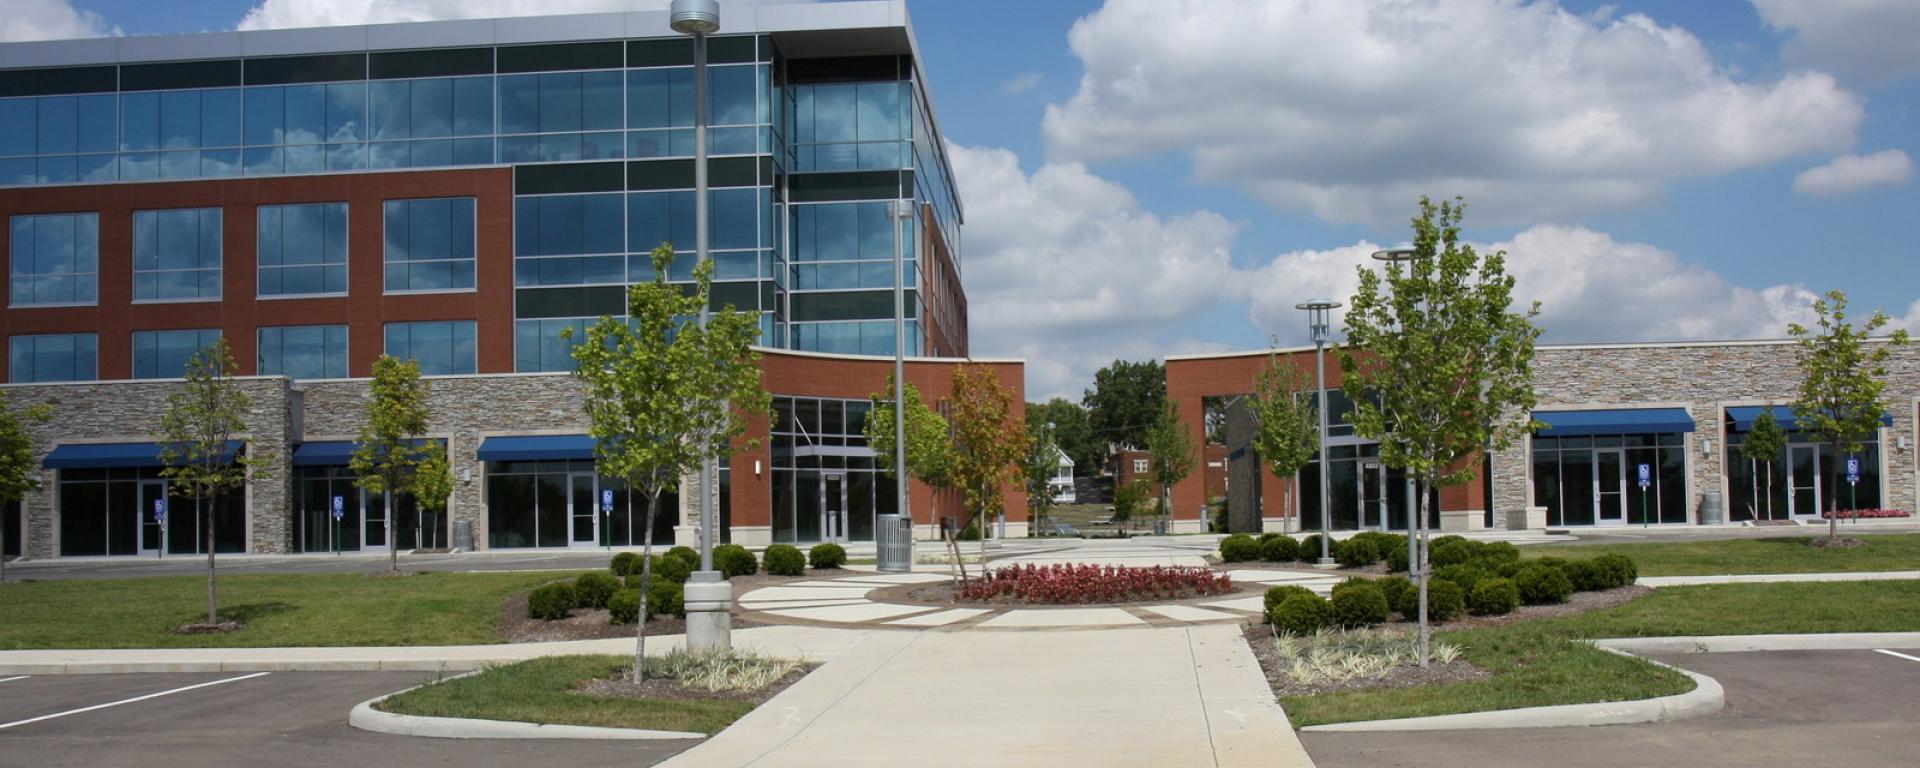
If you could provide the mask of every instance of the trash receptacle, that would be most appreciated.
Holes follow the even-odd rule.
[[[1168,523],[1163,520],[1156,520],[1153,529],[1155,535],[1166,535]]]
[[[456,520],[454,524],[453,545],[456,551],[466,551],[470,552],[474,550],[473,524],[471,520]]]
[[[911,518],[896,514],[876,515],[876,564],[878,572],[903,573],[911,570],[913,559],[913,539]]]
[[[1719,525],[1724,523],[1724,502],[1722,493],[1718,491],[1708,491],[1703,494],[1699,514],[1699,524],[1704,525]]]

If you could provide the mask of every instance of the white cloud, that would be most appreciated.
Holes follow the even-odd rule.
[[[1796,176],[1793,183],[1794,192],[1804,195],[1829,197],[1848,195],[1871,187],[1904,185],[1912,180],[1914,173],[1913,163],[1905,151],[1885,150],[1864,156],[1852,154],[1838,156],[1828,163],[1805,171]]]
[[[109,26],[100,14],[76,8],[65,0],[7,0],[4,9],[0,14],[0,42],[12,42],[95,37],[120,34],[120,29]]]
[[[1868,83],[1884,83],[1920,73],[1920,4],[1909,0],[1754,0],[1754,5],[1767,25],[1792,34],[1783,47],[1782,56],[1790,63],[1832,71],[1852,80]]]
[[[1861,100],[1821,72],[1796,72],[1768,82],[1740,81],[1716,64],[1698,39],[1682,28],[1661,26],[1644,16],[1574,15],[1549,2],[1430,0],[1367,3],[1296,0],[1113,0],[1074,25],[1068,40],[1087,70],[1074,97],[1050,107],[1042,127],[1055,161],[1125,160],[1174,151],[1189,153],[1198,179],[1238,185],[1279,209],[1308,212],[1324,220],[1388,225],[1403,222],[1420,194],[1467,196],[1482,224],[1524,224],[1644,203],[1673,181],[1768,165],[1795,155],[1847,149],[1864,115]]]
[[[666,8],[671,0],[263,0],[249,11],[237,27],[242,30],[328,26],[472,18],[490,18],[577,13],[656,10]],[[801,2],[807,0],[726,0],[726,8],[771,2]]]
[[[1007,95],[1013,95],[1029,91],[1038,86],[1043,81],[1043,74],[1039,72],[1025,72],[1012,77],[1001,85],[1001,91]]]

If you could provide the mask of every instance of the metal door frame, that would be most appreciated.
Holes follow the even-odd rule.
[[[1387,494],[1387,471],[1385,466],[1377,459],[1363,459],[1357,463],[1358,471],[1356,486],[1356,502],[1359,507],[1358,530],[1389,531],[1388,516],[1389,508]],[[1376,524],[1368,526],[1365,521],[1367,502],[1366,488],[1368,484],[1366,478],[1369,470],[1374,471],[1375,505]]]
[[[1786,448],[1787,454],[1787,503],[1788,519],[1819,519],[1825,504],[1822,445],[1811,443],[1789,443]],[[1796,452],[1805,452],[1811,454],[1812,460],[1813,490],[1813,509],[1809,511],[1799,510],[1796,501],[1796,491],[1801,488],[1795,484],[1794,457]]]
[[[389,553],[393,546],[393,511],[389,498],[390,494],[378,493],[382,503],[376,508],[369,503],[369,498],[377,493],[363,488],[356,488],[359,494],[360,510],[360,533],[358,553]],[[368,545],[368,538],[369,512],[376,509],[381,515],[383,543],[379,545]]]
[[[571,471],[567,473],[567,506],[568,549],[583,549],[600,547],[602,538],[602,514],[598,505],[600,492],[600,479],[597,472],[581,471]],[[586,514],[592,521],[592,534],[590,538],[583,541],[576,538],[575,533],[576,516],[580,513],[574,508],[576,503],[575,483],[578,478],[588,478],[591,482],[591,490],[588,497],[590,508]]]
[[[847,540],[847,517],[848,485],[845,472],[837,471],[821,471],[820,476],[820,521],[821,541],[845,544]],[[829,506],[827,489],[830,482],[838,487],[838,504]]]
[[[1625,526],[1627,522],[1627,504],[1626,497],[1627,481],[1626,468],[1627,464],[1626,449],[1623,447],[1593,448],[1594,498],[1594,526]],[[1618,498],[1618,518],[1613,520],[1606,519],[1603,514],[1605,496],[1609,494],[1602,486],[1602,454],[1612,454],[1616,456],[1616,490],[1610,493]]]
[[[169,481],[165,479],[139,479],[136,486],[137,519],[139,524],[136,534],[136,554],[140,556],[164,556],[169,546],[170,527],[177,511],[172,507],[170,495]],[[160,490],[160,498],[166,500],[166,513],[164,521],[158,524],[158,549],[144,547],[146,526],[152,524],[153,518],[149,500],[145,497],[148,486],[157,486]]]

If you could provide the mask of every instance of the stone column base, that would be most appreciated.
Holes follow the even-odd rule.
[[[719,572],[696,572],[684,586],[684,600],[686,611],[686,647],[695,650],[723,650],[731,648],[731,615],[732,593],[731,583],[720,578]]]
[[[695,525],[682,525],[673,527],[674,535],[672,545],[677,546],[685,546],[699,550],[699,527]]]
[[[1547,508],[1540,506],[1530,506],[1518,511],[1509,511],[1506,516],[1506,530],[1544,530],[1547,526]]]
[[[1484,510],[1442,510],[1440,514],[1440,531],[1451,533],[1480,530],[1484,529]]]

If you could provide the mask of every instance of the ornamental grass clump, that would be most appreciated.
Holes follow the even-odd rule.
[[[957,589],[955,598],[965,601],[1010,600],[1034,604],[1079,604],[1123,602],[1147,599],[1182,599],[1192,597],[1223,595],[1233,591],[1230,577],[1205,568],[1155,566],[1142,568],[1080,564],[1029,565],[994,569]]]
[[[749,692],[762,689],[804,666],[804,660],[784,659],[745,649],[729,648],[714,650],[696,650],[676,649],[664,655],[646,659],[648,677],[676,678],[685,687],[714,692]]]
[[[1284,673],[1289,683],[1306,686],[1343,683],[1348,681],[1377,679],[1401,667],[1418,666],[1417,642],[1411,634],[1365,629],[1341,630],[1322,629],[1311,633],[1276,637],[1274,641],[1275,652],[1285,662]],[[1461,659],[1464,649],[1452,643],[1435,642],[1430,650],[1433,663],[1445,665]]]

